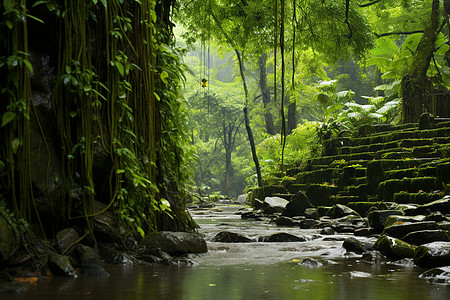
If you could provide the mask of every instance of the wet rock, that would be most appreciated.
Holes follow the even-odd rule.
[[[449,219],[443,215],[440,211],[436,212],[433,212],[425,217],[424,220],[425,221],[431,221],[438,222],[449,221]]]
[[[241,215],[241,219],[250,219],[261,220],[264,216],[264,215],[261,210],[257,210],[255,211],[251,211],[242,213]]]
[[[75,257],[79,263],[81,270],[81,274],[86,275],[105,277],[109,277],[109,273],[105,271],[99,258],[96,251],[91,247],[79,244],[75,248],[73,252]]]
[[[419,275],[419,278],[422,278],[427,280],[432,283],[439,284],[447,285],[448,287],[450,284],[450,266],[442,266],[444,267],[440,267],[429,270]]]
[[[148,249],[148,248],[144,246],[145,247],[140,247],[138,248],[136,258],[145,262],[155,264],[161,264],[170,265],[174,263],[174,261],[173,257],[169,254],[165,252],[160,249],[152,248],[154,249]]]
[[[281,226],[294,227],[300,226],[300,220],[296,220],[292,218],[284,216],[279,216],[276,220],[275,218],[275,223],[277,226]]]
[[[370,227],[375,228],[373,229],[377,232],[382,232],[384,228],[385,223],[388,217],[392,215],[399,215],[403,214],[399,211],[391,210],[373,210],[375,211],[371,211],[368,215],[368,220]]]
[[[387,260],[385,256],[380,252],[376,250],[374,250],[372,251],[363,253],[362,260],[373,264],[382,264],[387,262]]]
[[[335,233],[334,229],[331,227],[326,227],[322,229],[320,233],[320,234],[327,235],[334,235]]]
[[[0,286],[0,295],[6,295],[21,294],[27,291],[28,288],[24,285],[20,283],[14,282],[9,282],[7,283],[1,283]]]
[[[136,251],[138,248],[138,242],[133,237],[129,236],[125,239],[124,243],[124,247],[125,246],[127,250],[132,251]]]
[[[305,219],[300,222],[300,228],[305,229],[311,229],[316,227],[320,222],[320,221],[313,219]]]
[[[121,240],[121,238],[127,235],[127,230],[123,226],[118,224],[115,220],[112,215],[109,211],[104,211],[103,213],[97,214],[94,218],[94,233],[97,240],[103,242],[116,242]],[[99,212],[106,207],[103,203],[96,202],[96,211]]]
[[[78,232],[73,228],[65,228],[57,233],[56,236],[56,240],[55,244],[56,250],[60,253],[62,253],[72,245],[74,245],[79,239],[80,238]]]
[[[8,259],[13,255],[14,251],[17,247],[18,244],[13,231],[9,224],[11,223],[10,220],[6,219],[3,215],[4,214],[0,214],[0,262],[6,261]]]
[[[420,231],[417,231],[409,233],[403,238],[403,240],[411,244],[415,245],[419,245],[440,241],[446,242],[450,242],[450,235],[448,231],[444,230],[424,230]]]
[[[291,234],[285,233],[281,232],[283,233],[276,233],[272,235],[265,237],[261,237],[260,241],[263,242],[302,242],[306,241],[306,238],[302,237],[299,237]]]
[[[357,230],[353,227],[351,226],[344,226],[340,227],[337,227],[336,229],[338,233],[353,233]]]
[[[409,244],[405,242],[395,238],[390,237],[386,235],[381,235],[377,240],[374,245],[374,249],[379,251],[386,256],[393,259],[412,258],[414,257],[415,246]]]
[[[388,216],[384,225],[385,228],[399,223],[407,223],[422,222],[425,220],[425,216],[421,215],[415,216],[391,215],[393,216]]]
[[[315,269],[319,268],[323,266],[323,265],[324,264],[317,260],[309,258],[305,258],[307,259],[303,259],[299,264],[309,269]]]
[[[263,207],[263,211],[268,214],[281,213],[283,212],[286,206],[289,202],[289,201],[283,198],[279,197],[266,197],[264,200]]]
[[[428,230],[433,230],[437,228],[437,223],[433,222],[417,222],[413,223],[402,223],[390,226],[386,228],[385,227],[384,233],[388,234],[390,236],[402,239],[409,233],[417,231]]]
[[[421,205],[414,209],[408,209],[404,211],[406,215],[423,215],[438,211],[445,215],[450,214],[450,195],[446,195],[441,199],[434,201],[424,205]]]
[[[145,246],[150,249],[153,248],[159,248],[164,251],[172,255],[181,255],[189,253],[202,253],[207,252],[207,248],[206,241],[202,237],[197,234],[185,232],[179,232],[161,231],[163,232],[150,233],[145,236],[140,243],[140,246]]]
[[[301,216],[305,215],[304,213],[307,208],[311,208],[313,207],[310,202],[307,196],[302,192],[298,192],[293,196],[292,196],[291,200],[286,206],[283,212],[282,213],[283,216],[292,217],[297,216]]]
[[[370,236],[376,233],[374,229],[373,228],[365,227],[363,228],[359,228],[355,230],[354,235],[357,236]]]
[[[361,241],[356,238],[352,237],[345,239],[343,243],[343,247],[348,251],[346,252],[354,252],[360,254],[364,252],[373,250],[374,245],[372,243]]]
[[[77,277],[76,271],[75,270],[68,256],[58,255],[60,254],[52,253],[54,254],[49,254],[48,259],[48,266],[51,271],[54,275],[73,277]]]
[[[424,267],[431,267],[450,266],[450,242],[432,242],[434,243],[430,243],[417,247],[417,248],[414,254],[414,261],[416,265]]]
[[[237,201],[237,202],[241,203],[245,203],[247,202],[248,194],[242,194],[238,196]]]
[[[450,223],[449,221],[446,221],[438,223],[438,229],[440,229],[450,231]]]
[[[262,209],[264,205],[263,201],[260,200],[256,198],[253,201],[253,207],[256,209]]]
[[[254,241],[242,235],[235,233],[226,231],[222,231],[215,235],[212,240],[214,242],[233,243],[245,243],[254,242]]]
[[[320,218],[318,211],[316,208],[306,208],[304,212],[305,217],[309,219],[312,219],[319,220]]]
[[[344,205],[338,204],[337,204],[333,206],[327,214],[329,216],[333,218],[341,218],[345,216],[352,215],[360,216],[359,215],[357,212],[350,208]]]
[[[133,259],[121,251],[117,250],[112,244],[103,244],[103,243],[98,245],[99,253],[99,254],[106,264],[131,264]]]

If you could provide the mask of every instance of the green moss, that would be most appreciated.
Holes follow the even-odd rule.
[[[332,195],[336,195],[338,191],[338,187],[333,185],[325,184],[311,184],[307,189],[306,193],[308,198],[313,205],[316,206],[327,206],[335,203],[330,203],[330,198]]]
[[[350,208],[356,211],[357,212],[362,216],[366,216],[370,209],[375,207],[377,209],[385,209],[387,208],[384,202],[350,202],[346,205]]]
[[[410,258],[414,257],[415,246],[409,244],[398,239],[386,236],[387,235],[383,235],[375,242],[374,248],[379,251],[386,256],[393,259]]]
[[[395,193],[393,197],[393,201],[397,203],[404,204],[408,204],[408,203],[421,205],[440,199],[443,195],[440,193],[409,193],[403,192],[405,193]]]
[[[317,206],[317,211],[320,217],[322,217],[326,215],[328,211],[333,207],[329,206]]]
[[[264,201],[265,197],[283,194],[288,194],[288,190],[283,186],[279,185],[270,185],[268,186],[264,186],[260,188],[255,188],[250,191],[248,197],[251,204],[252,205],[254,204],[254,200],[257,199]]]

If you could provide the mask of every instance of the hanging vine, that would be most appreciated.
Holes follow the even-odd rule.
[[[191,230],[196,225],[185,211],[182,194],[183,184],[190,175],[186,167],[192,153],[184,133],[183,108],[177,88],[183,79],[183,69],[172,43],[170,15],[174,0],[155,1],[83,0],[63,0],[59,1],[37,1],[35,5],[45,5],[51,18],[55,20],[56,42],[58,46],[55,69],[56,75],[51,98],[60,144],[61,172],[59,196],[55,199],[47,198],[57,224],[83,220],[87,231],[93,235],[93,219],[99,214],[109,209],[118,221],[141,234],[158,230]],[[28,13],[27,0],[15,1],[3,1],[2,12],[5,17],[0,23],[2,38],[0,44],[2,52],[0,67],[9,72],[1,72],[2,90],[0,108],[2,145],[11,145],[0,149],[0,186],[10,200],[9,204],[17,214],[29,220],[40,215],[33,199],[33,184],[30,169],[31,154],[29,145],[30,131],[29,117],[32,98],[29,77],[32,66],[28,58],[27,19],[32,18]],[[110,157],[110,174],[98,174],[94,166],[96,158],[95,147],[100,147]],[[107,175],[109,191],[100,189],[95,179]],[[109,201],[101,209],[98,203],[100,197]]]

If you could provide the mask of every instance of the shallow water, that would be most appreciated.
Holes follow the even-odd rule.
[[[249,237],[268,235],[275,232],[286,232],[305,236],[309,241],[292,243],[262,243],[228,244],[208,242],[208,253],[191,257],[196,263],[190,266],[106,266],[107,271],[112,275],[107,278],[83,276],[73,279],[57,277],[43,278],[21,295],[7,296],[7,299],[114,299],[211,299],[215,300],[224,299],[310,299],[422,299],[450,300],[450,287],[433,284],[417,276],[425,270],[409,265],[398,265],[392,264],[374,265],[360,261],[357,255],[346,255],[340,240],[346,236],[333,236],[332,241],[324,241],[318,230],[301,230],[297,228],[282,228],[263,222],[241,220],[239,216],[234,214],[236,207],[225,207],[220,211],[207,212],[194,211],[193,216],[201,226],[201,231],[208,241],[218,232],[225,230],[241,233]],[[312,257],[324,265],[318,268],[310,268],[300,263],[303,259]]]

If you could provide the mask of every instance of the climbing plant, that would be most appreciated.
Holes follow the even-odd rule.
[[[0,43],[2,56],[0,60],[1,91],[0,114],[1,119],[0,186],[14,210],[29,221],[39,214],[33,195],[33,184],[29,168],[32,155],[30,151],[30,116],[34,104],[29,81],[33,68],[28,58],[28,43],[27,29],[32,18],[37,22],[52,24],[52,40],[57,47],[54,67],[56,76],[52,83],[51,104],[56,122],[60,147],[61,173],[59,194],[56,198],[48,195],[47,203],[57,220],[62,223],[83,220],[88,232],[93,233],[93,218],[107,210],[111,210],[116,219],[142,235],[155,230],[189,230],[196,226],[185,211],[182,192],[184,183],[189,175],[188,164],[192,151],[185,137],[183,104],[178,89],[183,77],[183,69],[172,39],[170,13],[175,1],[72,0],[50,1],[18,1],[6,0],[1,6],[1,12],[5,17],[0,23],[2,37]],[[106,156],[110,167],[107,174],[98,174],[94,166],[99,150]],[[96,184],[97,177],[107,177],[107,190]],[[43,15],[42,19],[31,15],[35,10]],[[100,198],[106,200],[104,205],[97,205]]]

